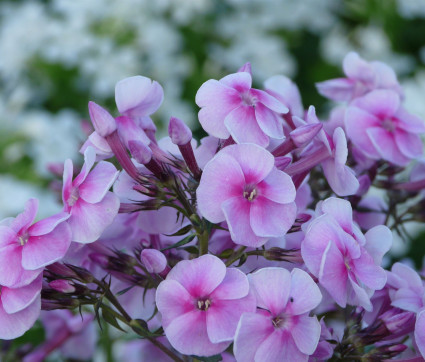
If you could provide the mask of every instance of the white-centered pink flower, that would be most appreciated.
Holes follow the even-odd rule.
[[[270,267],[261,269],[249,276],[251,287],[257,298],[257,313],[244,313],[239,322],[235,338],[234,353],[237,361],[244,362],[269,362],[292,361],[296,362],[307,361],[310,355],[314,353],[318,344],[321,332],[321,326],[316,316],[310,317],[311,310],[318,306],[322,298],[319,288],[310,276],[300,269],[294,268],[291,273],[287,269]]]
[[[168,274],[166,280],[160,283],[156,295],[156,304],[162,316],[162,322],[165,334],[173,347],[182,354],[202,356],[211,356],[223,352],[233,340],[238,322],[243,312],[255,312],[255,297],[250,291],[249,283],[246,275],[236,268],[226,268],[225,264],[217,257],[210,255],[205,255],[196,259],[180,261]]]
[[[38,208],[38,199],[30,199],[26,203],[24,211],[15,218],[7,219],[0,224],[0,285],[16,288],[27,285],[37,278],[44,267],[61,259],[66,253],[71,242],[71,231],[66,221],[70,216],[66,213],[60,213],[45,219],[39,221],[33,224]]]
[[[266,147],[269,143],[269,138],[284,139],[283,120],[280,115],[288,112],[288,108],[274,97],[264,91],[252,88],[252,78],[249,72],[238,72],[227,76],[219,80],[209,80],[203,84],[196,94],[196,103],[201,109],[198,115],[200,123],[206,132],[215,137],[226,139],[230,136],[238,143],[251,142]]]
[[[197,193],[198,206],[201,213],[207,220],[214,223],[227,222],[232,239],[235,243],[252,247],[258,247],[264,244],[269,238],[284,236],[294,223],[296,215],[296,207],[295,203],[296,191],[291,178],[284,172],[277,169],[274,165],[274,157],[266,150],[254,144],[240,144],[225,147],[205,166]]]
[[[85,161],[81,171],[77,177],[73,180],[73,165],[71,160],[67,160],[64,167],[62,197],[64,205],[64,211],[70,214],[68,222],[72,230],[72,240],[81,243],[88,243],[97,240],[105,229],[111,224],[118,212],[120,202],[118,197],[109,190],[118,176],[118,172],[113,164],[103,161],[99,162],[91,172],[90,171],[95,162],[96,154],[93,148],[89,146],[86,150],[84,155]]]

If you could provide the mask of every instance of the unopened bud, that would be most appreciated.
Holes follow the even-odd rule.
[[[89,254],[90,261],[91,260],[102,268],[106,270],[109,266],[109,259],[106,255],[98,253],[93,253]]]
[[[141,261],[149,273],[160,273],[166,268],[167,264],[167,260],[164,254],[158,250],[154,249],[143,249],[140,256]]]
[[[89,110],[90,117],[93,125],[96,131],[100,136],[105,137],[113,133],[117,128],[115,120],[110,113],[100,106],[95,103],[90,101],[88,106]]]
[[[297,148],[306,146],[309,142],[310,143],[323,127],[324,126],[320,123],[317,123],[313,124],[309,124],[301,126],[290,132],[289,136],[294,143],[294,144]]]
[[[180,146],[184,145],[190,142],[192,138],[192,133],[189,127],[181,120],[175,117],[171,117],[169,123],[168,131],[172,142],[177,145]]]
[[[252,71],[251,64],[252,63],[248,62],[246,63],[240,68],[239,68],[238,72],[246,72],[250,74],[251,75],[252,75]]]
[[[136,161],[141,164],[146,164],[150,162],[152,158],[152,152],[148,146],[147,146],[142,142],[134,140],[128,142],[129,147],[131,154]]]
[[[64,293],[73,293],[77,290],[76,289],[68,280],[61,279],[57,279],[59,280],[54,280],[49,283],[49,286],[53,289],[59,292]]]

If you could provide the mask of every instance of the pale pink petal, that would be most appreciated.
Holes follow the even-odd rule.
[[[54,230],[47,234],[39,236],[30,237],[26,245],[23,246],[22,251],[22,267],[28,270],[36,270],[58,261],[64,257],[70,245],[72,232],[68,224],[64,222],[57,226]]]
[[[39,236],[47,234],[54,230],[59,224],[67,220],[70,216],[70,214],[63,212],[57,214],[47,218],[39,221],[32,225],[28,230],[28,234],[31,236]]]
[[[397,126],[407,132],[419,134],[417,133],[424,133],[425,131],[425,125],[424,121],[420,118],[414,115],[409,113],[402,107],[400,107],[397,111],[394,117],[397,119]]]
[[[285,105],[276,98],[273,96],[264,91],[256,89],[251,89],[251,94],[254,95],[258,102],[262,103],[264,106],[273,111],[277,113],[282,114],[288,113],[289,110],[286,105]]]
[[[14,339],[23,335],[26,331],[30,329],[37,319],[40,313],[41,307],[41,302],[40,297],[37,297],[28,307],[23,310],[13,314],[6,313],[3,307],[0,302],[0,339],[9,340]]]
[[[335,101],[349,101],[353,97],[355,85],[355,81],[350,79],[342,78],[336,78],[338,79],[333,79],[317,83],[316,82],[316,87],[319,93],[320,94],[325,97]]]
[[[39,297],[42,285],[42,275],[40,274],[35,280],[28,285],[15,289],[4,287],[1,290],[1,301],[4,309],[6,313],[11,314],[16,313],[26,308],[33,303],[36,298]]]
[[[206,322],[206,314],[204,311],[196,310],[177,317],[165,329],[165,333],[169,341],[174,348],[181,353],[186,355],[207,356],[211,356],[222,352],[230,345],[231,341],[214,344],[210,340],[207,333]]]
[[[399,288],[392,297],[392,301],[391,305],[398,308],[408,311],[414,312],[415,313],[419,311],[419,309],[423,308],[424,306],[422,299],[423,294],[419,295],[414,291],[410,289],[406,288]]]
[[[257,189],[259,194],[274,202],[285,204],[290,203],[294,201],[296,196],[296,191],[291,177],[284,172],[280,171],[275,168],[273,168],[266,178],[257,185]]]
[[[296,345],[301,352],[305,354],[309,355],[313,354],[317,347],[319,340],[321,332],[321,327],[319,322],[316,317],[310,317],[307,315],[303,315],[298,318],[295,323],[291,329],[291,333]]]
[[[392,233],[389,228],[383,225],[378,225],[367,231],[365,235],[367,243],[366,243],[365,247],[368,252],[373,258],[375,265],[381,265],[383,256],[390,250],[392,243]]]
[[[240,93],[243,93],[249,91],[251,87],[252,83],[252,78],[250,74],[246,72],[240,72],[236,73],[230,74],[220,79],[220,83],[221,83],[236,90]]]
[[[410,159],[404,156],[397,147],[395,142],[394,135],[388,131],[380,127],[373,127],[366,130],[367,135],[382,158],[391,162],[397,165],[403,166],[409,163]]]
[[[288,270],[281,268],[273,267],[269,267],[258,270],[254,273],[249,275],[251,286],[257,298],[257,307],[264,309],[269,310],[273,316],[277,316],[284,311],[288,301],[291,285],[291,276]]]
[[[249,289],[249,284],[248,280],[246,276],[243,272],[238,269],[232,268],[228,268],[225,276],[223,280],[219,286],[210,294],[211,298],[221,300],[231,300],[235,299],[242,298],[248,295]]]
[[[363,59],[355,52],[350,52],[343,58],[343,69],[345,74],[350,78],[361,81],[367,82],[373,79],[374,74],[372,68],[368,62]]]
[[[146,77],[138,76],[133,76],[122,80],[117,83],[115,89],[115,98],[118,109],[120,113],[135,117],[147,116],[155,112],[161,104],[163,100],[163,90],[160,84]]]
[[[84,181],[88,175],[96,160],[96,153],[94,148],[93,147],[89,147],[85,150],[84,155],[84,163],[80,172],[77,176],[72,183],[73,188],[74,187],[79,187]]]
[[[113,221],[118,212],[120,204],[119,198],[111,192],[108,192],[100,203],[92,204],[88,203],[81,199],[80,198],[72,208],[71,217],[67,220],[72,230],[72,241],[83,243],[89,243],[98,239],[102,233]]]
[[[253,143],[263,147],[267,147],[269,143],[269,137],[263,132],[258,124],[255,114],[255,110],[252,106],[244,105],[240,105],[239,107],[231,111],[224,119],[224,123],[234,140],[238,143]]]
[[[417,316],[416,318],[415,331],[414,333],[416,345],[417,345],[420,352],[423,358],[425,358],[425,310],[422,310]]]
[[[373,307],[371,301],[370,303],[370,298],[364,288],[360,287],[357,282],[352,279],[350,275],[348,278],[352,288],[353,294],[348,295],[348,303],[353,305],[357,305],[362,307],[368,312],[372,311]]]
[[[366,131],[371,127],[380,127],[380,121],[373,115],[368,113],[361,109],[356,107],[351,106],[347,108],[345,115],[345,127],[348,138],[366,155],[371,158],[378,159],[380,155],[377,151],[374,145],[367,135]]]
[[[98,156],[100,155],[106,157],[112,157],[113,153],[112,150],[109,145],[105,138],[100,136],[97,132],[93,132],[88,138],[92,145],[95,149]]]
[[[30,198],[25,204],[25,210],[15,218],[10,225],[10,228],[14,230],[17,234],[20,231],[25,231],[33,222],[36,216],[38,208],[38,200],[34,198]]]
[[[322,296],[320,290],[317,285],[309,275],[304,271],[295,267],[291,272],[291,288],[289,301],[286,308],[292,315],[298,315],[302,314],[307,313],[313,309],[318,306],[322,299]]]
[[[362,253],[360,257],[352,260],[354,272],[357,278],[364,284],[368,287],[374,290],[378,290],[382,289],[385,285],[387,279],[385,271],[379,266],[375,264],[373,259],[362,247]]]
[[[235,158],[239,164],[245,177],[246,184],[256,184],[265,179],[274,168],[274,158],[272,154],[260,146],[253,144],[240,144],[238,145],[232,145],[224,148],[220,153],[228,154]]]
[[[333,197],[327,199],[321,204],[321,208],[322,212],[331,215],[346,232],[351,233],[352,231],[352,218],[353,218],[351,205],[349,201]]]
[[[255,355],[255,362],[264,362],[262,361],[275,362],[287,361],[296,362],[307,362],[308,356],[302,353],[297,347],[289,331],[277,329],[261,344],[257,351]]]
[[[252,229],[250,225],[250,202],[242,196],[240,197],[236,197],[229,199],[222,203],[221,207],[228,225],[232,240],[237,244],[252,247],[261,247],[268,239],[257,236]]]
[[[177,210],[171,207],[163,207],[158,210],[143,211],[139,213],[138,221],[138,225],[140,229],[150,234],[172,234],[181,228],[180,224],[176,222],[177,218]]]
[[[17,283],[18,283],[21,277],[22,269],[21,263],[22,255],[22,248],[17,242],[14,244],[10,244],[1,248],[0,251],[0,285],[7,286],[12,286]]]
[[[96,166],[89,174],[82,184],[80,185],[79,190],[80,197],[85,201],[93,204],[101,201],[113,184],[118,176],[119,172],[112,163],[101,161]]]
[[[420,276],[419,276],[417,272],[410,267],[402,263],[398,262],[392,266],[391,271],[403,280],[403,283],[406,283],[411,290],[415,291],[418,295],[422,296],[424,292],[424,286]]]
[[[180,261],[169,273],[167,276],[167,280],[175,280],[181,284],[194,298],[202,298],[206,297],[215,290],[216,287],[224,280],[226,273],[226,266],[220,259],[212,255],[204,255],[196,259]]]
[[[16,232],[11,228],[8,226],[0,225],[0,253],[2,248],[7,246],[11,244],[18,243],[18,236]],[[15,219],[11,218],[9,219],[13,220]]]
[[[424,146],[421,139],[418,134],[410,133],[398,129],[394,133],[395,142],[402,154],[408,158],[412,159],[416,159],[421,157],[423,153],[423,148]]]
[[[271,321],[271,317],[258,313],[257,314],[251,313],[244,313],[239,322],[236,332],[234,346],[234,353],[237,361],[254,361],[255,354],[262,342],[272,334],[275,330]]]
[[[295,203],[283,204],[277,203],[266,198],[260,195],[255,198],[251,203],[250,218],[250,224],[254,232],[257,236],[268,237],[277,237],[285,235],[286,233],[291,227],[295,221],[297,210]]]
[[[211,306],[209,308],[206,312],[207,316],[206,320],[207,326],[207,332],[211,342],[216,343],[227,341],[233,341],[238,323],[243,313],[254,313],[256,309],[256,300],[254,294],[252,293],[243,298],[234,300],[212,300]]]
[[[197,192],[197,196],[198,206],[201,213],[205,218],[214,223],[223,222],[225,218],[221,206],[224,201],[230,198],[238,196],[243,197],[243,190],[245,182],[245,178],[240,166],[236,160],[225,152],[229,146],[218,154],[205,166]]]
[[[332,190],[335,194],[339,196],[343,196],[354,195],[357,191],[359,187],[359,183],[355,175],[354,171],[347,166],[335,163],[335,160],[329,159],[322,162],[322,166],[324,174]]]
[[[69,211],[69,207],[67,206],[68,201],[70,198],[72,190],[73,167],[73,162],[69,159],[67,159],[64,164],[63,182],[62,193],[62,199],[63,203],[65,206],[65,211]]]
[[[255,108],[255,117],[259,126],[264,133],[268,136],[277,139],[282,139],[285,137],[283,129],[283,119],[279,117],[276,113],[272,111],[261,103],[258,103]]]
[[[182,315],[194,310],[196,308],[195,304],[196,302],[184,287],[177,281],[171,279],[167,279],[160,283],[157,289],[155,301],[158,309],[162,316],[162,322],[165,329],[171,322],[173,320]]]
[[[371,114],[372,114],[382,120],[392,117],[396,112],[400,105],[400,99],[399,95],[395,92],[391,90],[375,90],[353,101],[352,105],[362,109]]]
[[[129,148],[129,141],[137,141],[142,143],[146,145],[149,145],[151,141],[142,128],[137,125],[135,121],[131,118],[126,116],[121,116],[116,118],[116,122],[120,138],[126,147]]]

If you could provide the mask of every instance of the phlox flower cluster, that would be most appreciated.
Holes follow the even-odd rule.
[[[251,64],[245,64],[236,73],[201,84],[195,100],[199,108],[198,120],[206,134],[199,142],[193,139],[191,130],[181,119],[170,117],[169,136],[158,140],[151,116],[159,109],[165,95],[159,83],[143,76],[134,76],[117,82],[115,96],[118,113],[114,115],[93,101],[88,103],[93,130],[79,151],[85,158],[81,167],[69,160],[54,169],[62,176],[63,212],[35,222],[38,200],[30,199],[21,215],[0,221],[0,339],[11,340],[23,335],[39,317],[47,333],[44,343],[9,352],[24,355],[24,361],[42,361],[57,349],[67,358],[88,359],[93,355],[99,334],[94,319],[131,335],[117,342],[114,352],[118,359],[172,361],[204,360],[247,361],[294,361],[419,359],[425,357],[425,286],[420,273],[405,262],[389,263],[394,232],[403,236],[403,224],[410,220],[425,221],[424,200],[425,177],[420,134],[425,132],[424,122],[403,108],[403,91],[393,70],[384,63],[367,61],[350,52],[344,62],[345,77],[318,83],[319,93],[338,102],[327,121],[319,120],[314,106],[304,108],[299,88],[289,79],[279,74],[267,80],[262,90],[252,86]],[[370,194],[380,188],[387,198],[377,198]]]

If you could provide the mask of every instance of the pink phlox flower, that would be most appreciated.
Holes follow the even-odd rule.
[[[202,356],[211,356],[223,352],[233,340],[238,322],[244,312],[255,312],[255,297],[250,291],[249,283],[246,275],[236,268],[226,268],[225,264],[217,257],[210,255],[205,255],[196,259],[180,261],[170,272],[165,280],[159,284],[156,294],[156,302],[158,309],[161,314],[164,331],[171,345],[182,354]]]
[[[15,218],[11,218],[4,222],[0,226],[0,285],[16,288],[27,285],[33,281],[42,271],[43,267],[53,263],[61,259],[66,253],[71,242],[71,229],[65,221],[70,218],[67,213],[60,213],[39,221],[33,224],[38,208],[38,199],[29,199],[26,204],[24,211]]]
[[[397,165],[404,166],[412,160],[420,157],[423,152],[423,145],[419,134],[425,132],[425,124],[421,119],[408,113],[400,104],[400,99],[398,94],[390,90],[375,90],[353,101],[347,109],[345,116],[345,123],[347,135],[354,145],[369,158],[376,160],[383,159]]]
[[[94,149],[90,147],[84,153],[85,161],[81,171],[77,177],[73,180],[73,165],[71,160],[66,160],[64,169],[63,182],[62,197],[64,205],[64,211],[70,215],[68,222],[72,230],[72,240],[81,243],[89,243],[98,239],[102,233],[113,221],[118,212],[120,202],[118,197],[109,190],[115,181],[119,173],[112,163],[101,161],[91,170],[95,162],[96,155]]]
[[[232,239],[235,243],[251,247],[258,247],[264,244],[268,239],[285,235],[295,221],[296,213],[295,197],[296,191],[291,178],[285,173],[276,169],[274,165],[274,157],[266,150],[254,144],[239,144],[225,147],[206,165],[197,192],[198,207],[202,215],[209,221],[214,223],[227,222]]]
[[[330,99],[337,101],[350,101],[367,93],[376,89],[383,89],[392,90],[402,97],[402,90],[399,84],[395,73],[393,69],[384,63],[377,61],[368,62],[363,59],[355,52],[350,52],[345,57],[343,63],[343,69],[347,78],[339,78],[321,82],[316,84],[318,90],[320,94]]]
[[[257,313],[244,313],[240,319],[236,333],[234,345],[234,353],[237,361],[253,361],[257,362],[266,361],[274,362],[283,361],[307,361],[317,348],[321,332],[321,326],[316,316],[310,317],[310,313],[320,302],[322,298],[319,288],[310,276],[300,269],[294,268],[291,273],[287,269],[271,267],[261,269],[249,276],[251,287],[257,298]]]
[[[345,200],[334,198],[330,198],[318,204],[316,212],[318,216],[307,226],[301,248],[302,256],[307,267],[314,276],[318,278],[319,282],[329,293],[338,305],[344,307],[348,304],[361,306],[369,312],[372,308],[370,298],[375,290],[379,290],[384,287],[387,279],[385,271],[380,267],[383,255],[390,249],[392,241],[392,233],[386,226],[380,225],[372,228],[364,236],[358,227],[353,222],[351,204]]]
[[[329,341],[336,341],[337,339],[333,333],[333,329],[327,327],[324,321],[324,316],[320,321],[321,328],[321,332],[319,342],[314,354],[309,357],[309,362],[328,361],[332,356],[335,348],[335,344],[330,343]]]
[[[226,139],[230,136],[238,143],[250,142],[265,147],[269,144],[269,138],[284,139],[283,120],[280,115],[288,112],[288,108],[274,97],[264,91],[252,88],[252,76],[247,72],[239,72],[227,76],[219,80],[209,80],[203,84],[196,94],[196,103],[201,109],[198,115],[200,123],[206,132],[217,138]]]
[[[41,308],[41,300],[40,295],[42,284],[42,276],[40,275],[30,283],[28,285],[17,288],[11,288],[0,285],[0,339],[7,340],[18,338],[31,328],[39,316]]]

